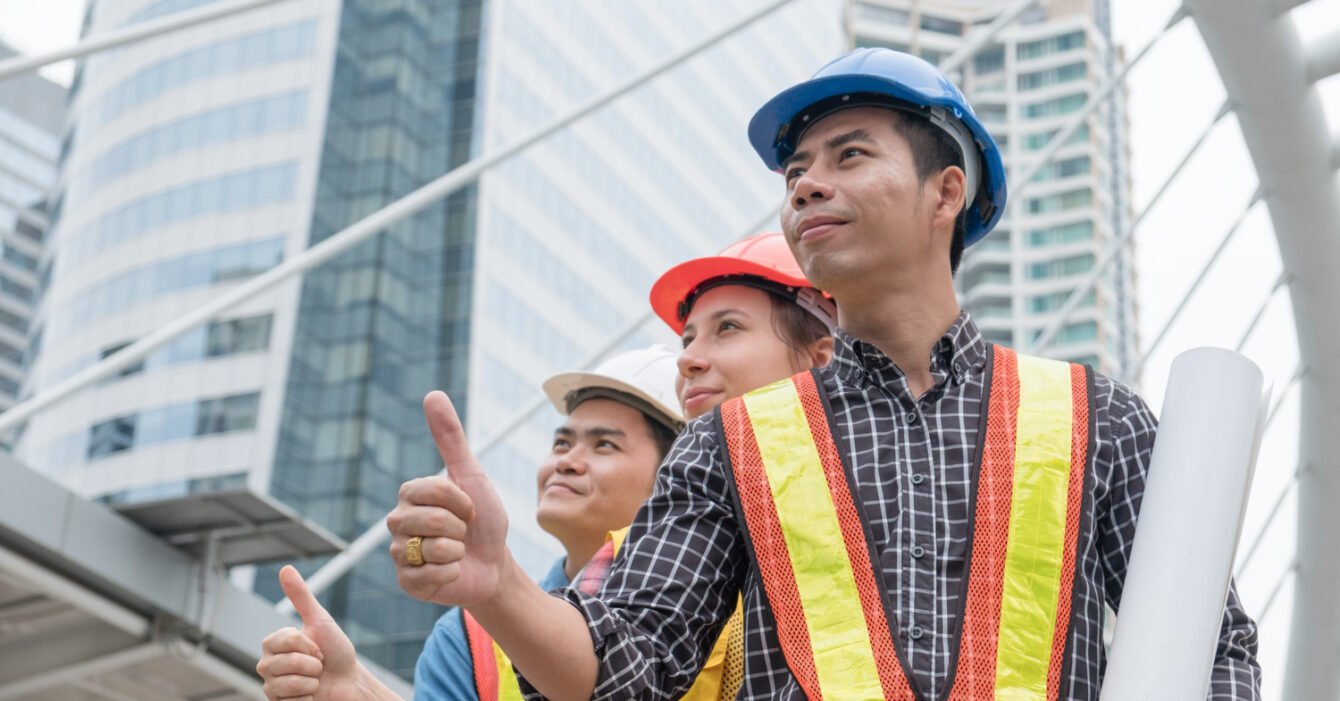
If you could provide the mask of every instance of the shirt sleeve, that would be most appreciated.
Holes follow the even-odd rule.
[[[441,616],[435,625],[416,663],[414,685],[416,701],[479,701],[473,678],[473,667],[464,630],[460,609],[454,609]]]
[[[735,606],[748,567],[743,534],[739,530],[712,420],[705,416],[691,423],[674,445],[660,471],[653,495],[639,512],[598,596],[570,589],[560,594],[586,617],[598,662],[598,677],[593,699],[640,699],[663,701],[678,698],[691,686]],[[529,700],[543,698],[522,679],[522,688]]]
[[[1095,383],[1098,417],[1097,465],[1100,480],[1106,474],[1106,491],[1100,493],[1098,518],[1100,555],[1104,570],[1107,602],[1115,610],[1119,607],[1157,428],[1157,421],[1143,400],[1128,388],[1102,376]],[[1257,657],[1257,626],[1242,607],[1235,584],[1231,583],[1224,611],[1208,697],[1212,701],[1253,701],[1260,698],[1261,672]]]

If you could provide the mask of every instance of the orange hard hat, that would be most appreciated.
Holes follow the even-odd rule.
[[[750,236],[730,245],[715,256],[693,259],[670,268],[651,286],[650,301],[654,312],[676,333],[681,333],[693,304],[702,293],[720,285],[737,284],[760,288],[792,300],[824,322],[831,330],[836,324],[836,307],[833,301],[815,288],[805,277],[781,233],[771,232]]]

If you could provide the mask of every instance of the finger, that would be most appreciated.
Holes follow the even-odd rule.
[[[305,697],[312,697],[319,690],[319,679],[312,677],[293,675],[286,675],[267,679],[264,685],[264,691],[268,698],[275,698],[289,700]]]
[[[429,393],[424,399],[423,404],[425,416],[430,432],[449,475],[455,480],[470,476],[483,476],[483,471],[469,450],[465,432],[458,415],[447,395],[439,390]]]
[[[464,558],[466,551],[464,541],[440,538],[424,538],[421,544],[421,554],[425,564],[448,564],[459,561]],[[413,565],[409,563],[406,554],[407,547],[404,539],[395,539],[389,547],[389,552],[393,562],[399,566],[420,567],[424,565]]]
[[[279,581],[285,594],[302,620],[305,626],[328,622],[334,620],[311,592],[303,578],[293,566],[285,565],[279,573]]]
[[[398,537],[409,537],[418,536],[426,538],[433,537],[457,539],[463,539],[467,531],[466,521],[448,509],[436,506],[411,506],[407,507],[398,507],[393,534]],[[469,506],[468,497],[465,503]]]
[[[450,564],[459,561],[464,558],[466,551],[465,544],[460,540],[433,537],[435,538],[425,538],[422,543],[422,555],[426,563],[439,564]]]
[[[257,665],[257,671],[265,680],[290,675],[305,676],[319,679],[323,671],[322,661],[313,656],[301,653],[292,652],[273,655],[264,655]]]
[[[473,502],[461,487],[445,476],[437,476],[418,481],[404,492],[402,505],[439,507],[447,510],[468,522],[473,516],[474,509]]]
[[[267,655],[274,655],[293,652],[305,654],[320,658],[321,652],[318,645],[296,628],[286,627],[274,632],[264,638],[262,642],[262,651]]]
[[[427,564],[416,567],[405,565],[402,560],[397,568],[397,578],[402,590],[414,598],[431,602],[440,589],[456,581],[460,575],[460,563],[440,564]]]

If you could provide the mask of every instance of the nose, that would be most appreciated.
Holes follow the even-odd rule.
[[[677,359],[677,364],[680,375],[686,378],[693,378],[709,369],[710,363],[706,357],[700,352],[699,339],[695,339],[691,343],[683,348]]]
[[[805,171],[797,177],[792,187],[791,196],[791,205],[793,209],[799,210],[812,203],[831,199],[833,195],[832,187],[823,180],[811,169]]]
[[[571,475],[585,473],[587,466],[580,446],[575,446],[558,457],[555,466],[556,471],[560,474]]]

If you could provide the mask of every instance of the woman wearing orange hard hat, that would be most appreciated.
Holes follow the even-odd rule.
[[[765,233],[751,236],[727,247],[718,255],[690,260],[670,268],[653,285],[650,296],[654,312],[681,336],[683,348],[679,360],[680,376],[677,387],[686,420],[705,414],[725,400],[808,369],[826,365],[832,353],[832,333],[837,316],[835,303],[806,280],[781,233]]]
[[[762,233],[737,241],[717,255],[690,260],[670,268],[654,283],[649,296],[654,312],[683,339],[676,389],[686,421],[707,414],[724,401],[814,367],[826,365],[832,354],[832,332],[837,316],[834,302],[806,281],[781,233]],[[743,680],[744,651],[742,609],[738,602],[736,611],[724,627],[695,682],[682,699],[697,701],[735,698]],[[627,532],[627,528],[610,533],[607,545],[593,557],[577,579],[579,589],[596,591]]]

